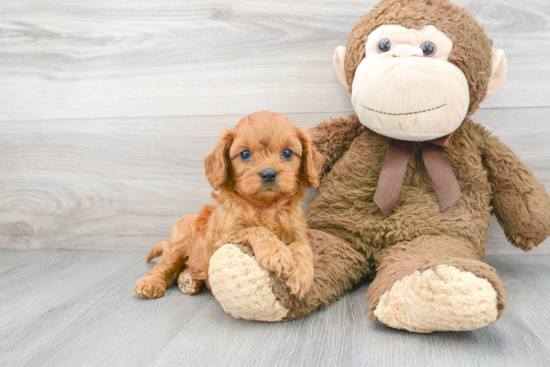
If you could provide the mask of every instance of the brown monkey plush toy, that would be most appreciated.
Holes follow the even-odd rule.
[[[233,316],[256,320],[283,321],[299,318],[338,299],[367,275],[376,275],[367,293],[369,315],[387,326],[417,332],[472,330],[492,323],[502,315],[506,304],[501,282],[494,269],[486,263],[486,239],[491,214],[495,215],[513,245],[527,252],[550,235],[550,201],[544,187],[510,149],[482,127],[469,119],[481,102],[500,88],[506,73],[506,60],[503,51],[492,52],[492,42],[470,13],[446,0],[383,0],[352,28],[346,47],[337,48],[333,59],[339,80],[351,91],[351,100],[357,115],[321,123],[309,131],[316,147],[325,159],[320,185],[307,213],[310,243],[316,256],[314,286],[304,298],[293,295],[283,281],[259,267],[247,249],[239,244],[226,244],[214,254],[210,264],[210,283],[214,294],[225,310]]]

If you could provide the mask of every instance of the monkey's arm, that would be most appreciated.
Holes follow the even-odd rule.
[[[332,167],[332,166],[350,146],[354,139],[360,134],[362,126],[356,115],[352,115],[346,118],[331,119],[329,123],[324,121],[309,129],[308,132],[311,137],[314,146],[317,151],[323,155],[324,159],[324,163],[321,172],[321,176]]]
[[[531,171],[526,167],[512,150],[497,138],[487,134],[484,139],[485,144],[483,149],[484,161],[489,173],[489,179],[493,187],[493,197],[492,202],[493,210],[509,241],[515,246],[528,251],[542,242],[550,235],[550,200],[543,185],[536,179]]]

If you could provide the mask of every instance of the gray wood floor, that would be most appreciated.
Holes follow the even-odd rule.
[[[325,309],[293,322],[272,324],[239,320],[227,315],[216,300],[205,290],[195,296],[184,295],[174,286],[163,298],[156,300],[141,300],[131,292],[133,285],[142,272],[151,266],[144,261],[145,252],[115,251],[36,250],[32,251],[0,250],[0,365],[7,366],[255,366],[547,366],[550,353],[550,255],[535,256],[491,255],[488,260],[502,278],[507,293],[508,307],[502,318],[492,325],[472,332],[423,334],[416,334],[389,329],[366,318],[367,302],[364,298],[368,285],[361,287]]]

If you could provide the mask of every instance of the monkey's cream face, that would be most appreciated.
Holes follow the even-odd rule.
[[[358,66],[352,83],[352,104],[362,124],[379,134],[396,139],[411,141],[425,141],[446,136],[458,128],[466,116],[470,104],[468,83],[464,74],[460,69],[448,61],[454,43],[443,33],[433,26],[426,26],[420,30],[410,29],[395,25],[383,25],[370,34],[365,45],[366,56]]]

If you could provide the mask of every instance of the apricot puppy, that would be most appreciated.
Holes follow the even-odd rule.
[[[147,262],[162,254],[162,259],[136,283],[133,291],[141,297],[150,298],[162,297],[177,277],[179,288],[186,294],[197,294],[204,280],[209,289],[208,268],[211,255],[225,243],[246,244],[254,250],[256,260],[260,266],[283,277],[293,293],[304,296],[313,284],[313,254],[307,239],[305,216],[300,206],[306,186],[317,187],[319,173],[323,160],[322,155],[315,151],[305,130],[297,127],[285,116],[269,112],[259,112],[241,119],[234,129],[227,129],[223,132],[217,145],[204,160],[206,176],[214,190],[212,196],[217,204],[204,206],[198,214],[183,217],[173,229],[169,238],[155,245],[148,256]]]

